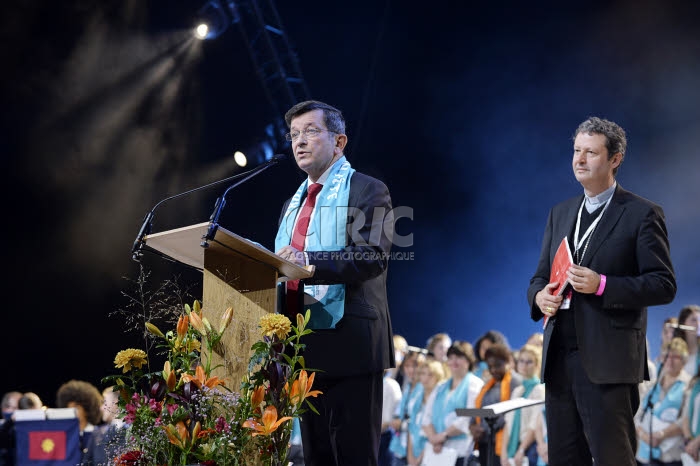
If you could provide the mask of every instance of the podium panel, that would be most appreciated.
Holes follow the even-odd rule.
[[[212,358],[212,367],[219,366],[213,374],[225,379],[227,387],[237,391],[246,372],[252,344],[261,338],[258,326],[261,317],[277,310],[277,283],[282,280],[307,278],[313,275],[313,269],[300,267],[283,259],[260,245],[228,231],[220,226],[206,248],[201,245],[203,236],[207,234],[210,224],[206,222],[146,236],[144,240],[146,246],[177,261],[203,270],[203,284],[202,311],[214,328],[218,330],[221,317],[228,307],[233,307],[233,319],[222,339],[222,344],[216,348]]]

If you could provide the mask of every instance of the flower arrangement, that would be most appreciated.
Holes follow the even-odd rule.
[[[284,315],[268,314],[260,320],[261,339],[253,345],[247,376],[241,384],[239,392],[232,391],[223,380],[211,373],[218,367],[211,367],[212,355],[234,315],[231,307],[223,314],[217,330],[202,314],[201,304],[196,300],[192,306],[185,304],[175,330],[164,333],[154,324],[146,322],[145,327],[150,336],[157,339],[156,346],[162,348],[167,358],[160,371],[149,371],[149,356],[144,350],[129,348],[119,352],[113,361],[122,374],[105,377],[104,381],[114,384],[120,393],[120,413],[126,426],[118,444],[112,446],[116,466],[198,464],[223,466],[254,465],[286,466],[293,419],[309,409],[316,412],[309,399],[322,393],[312,389],[315,373],[304,367],[301,338],[312,331],[306,328],[311,313],[296,315],[296,326]]]

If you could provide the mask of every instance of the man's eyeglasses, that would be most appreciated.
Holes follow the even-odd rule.
[[[523,364],[528,365],[533,364],[536,362],[533,360],[518,359],[517,362]]]
[[[303,134],[307,139],[311,139],[315,138],[323,132],[335,133],[333,131],[311,127],[309,127],[302,131],[294,131],[285,134],[285,139],[288,141],[293,142],[297,140]]]

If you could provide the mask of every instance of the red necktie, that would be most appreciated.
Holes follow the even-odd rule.
[[[322,184],[314,183],[308,186],[307,198],[305,203],[302,207],[297,219],[293,233],[291,242],[291,246],[300,251],[304,250],[307,233],[311,215],[316,203],[316,199],[323,186]],[[286,306],[286,314],[293,318],[300,310],[298,309],[300,302],[299,289],[299,280],[289,280],[287,283]]]

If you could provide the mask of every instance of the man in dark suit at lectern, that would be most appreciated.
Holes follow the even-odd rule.
[[[624,129],[610,121],[593,117],[580,124],[574,135],[573,170],[585,193],[551,208],[546,225],[540,259],[527,292],[533,321],[548,317],[544,335],[542,378],[546,385],[546,411],[550,466],[595,465],[631,466],[636,464],[636,436],[633,417],[639,405],[638,383],[649,379],[646,350],[647,307],[672,302],[676,292],[676,283],[671,261],[666,227],[661,207],[622,188],[614,178],[625,156],[626,140]],[[549,282],[551,264],[557,248],[564,237],[568,237],[574,264],[567,271],[568,284],[562,296],[551,294],[558,284]]]
[[[307,309],[311,310],[310,328],[315,331],[305,338],[306,349],[304,355],[307,367],[317,369],[314,388],[324,392],[313,402],[321,415],[308,411],[301,418],[302,441],[306,466],[361,465],[377,465],[381,423],[384,370],[394,366],[394,355],[386,292],[387,269],[393,231],[393,221],[390,194],[384,183],[354,170],[343,154],[347,140],[343,116],[338,109],[317,100],[296,104],[285,115],[296,163],[308,176],[283,208],[275,247],[278,255],[301,266],[315,265],[315,275],[302,283],[286,282],[286,312],[292,316]]]

